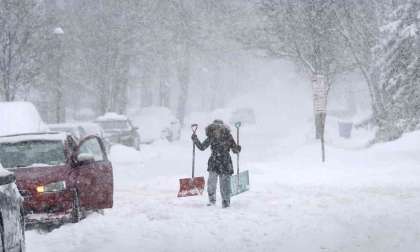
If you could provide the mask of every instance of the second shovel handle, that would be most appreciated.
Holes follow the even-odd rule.
[[[241,122],[236,122],[235,125],[237,133],[237,139],[236,144],[239,145],[239,129],[241,125]],[[239,151],[237,154],[237,166],[238,182],[238,187],[239,185],[239,174],[240,170],[239,163]]]

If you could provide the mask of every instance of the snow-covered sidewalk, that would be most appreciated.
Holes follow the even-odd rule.
[[[333,147],[327,147],[327,164],[322,164],[319,159],[319,144],[303,138],[293,141],[284,136],[273,137],[258,130],[244,131],[242,161],[242,169],[250,169],[252,190],[232,199],[232,208],[206,207],[207,196],[176,199],[179,178],[189,176],[191,163],[191,143],[185,135],[182,142],[171,144],[163,142],[144,147],[141,153],[122,146],[114,146],[111,155],[114,166],[115,185],[114,208],[106,211],[104,215],[94,214],[77,224],[68,224],[47,234],[31,231],[27,233],[27,250],[31,252],[120,251],[419,251],[420,246],[420,160],[419,133],[411,134],[396,142],[380,145],[367,150],[356,150]],[[206,175],[205,169],[208,153],[199,152],[198,157],[198,174]]]

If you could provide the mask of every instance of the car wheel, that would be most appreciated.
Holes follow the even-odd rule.
[[[78,190],[75,190],[74,195],[73,203],[72,216],[72,222],[74,223],[78,223],[82,218],[82,213],[80,205],[80,200],[79,195],[77,191]]]

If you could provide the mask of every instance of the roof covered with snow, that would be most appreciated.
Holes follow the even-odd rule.
[[[48,124],[48,127],[51,128],[77,128],[78,126],[78,124],[76,123],[61,123],[57,124]]]
[[[46,131],[49,129],[46,125],[42,120],[37,110],[33,104],[28,102],[0,102],[0,135],[5,135],[18,134],[32,132],[39,132]]]

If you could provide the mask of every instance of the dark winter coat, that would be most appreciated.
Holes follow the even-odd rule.
[[[206,132],[207,138],[201,143],[195,134],[194,134],[192,138],[196,146],[202,151],[211,146],[211,155],[208,161],[208,171],[212,171],[221,174],[227,174],[231,175],[234,173],[233,168],[232,162],[230,154],[230,149],[235,153],[239,153],[241,148],[240,146],[236,144],[232,135],[228,127],[223,124],[223,122],[217,120],[206,128]]]

